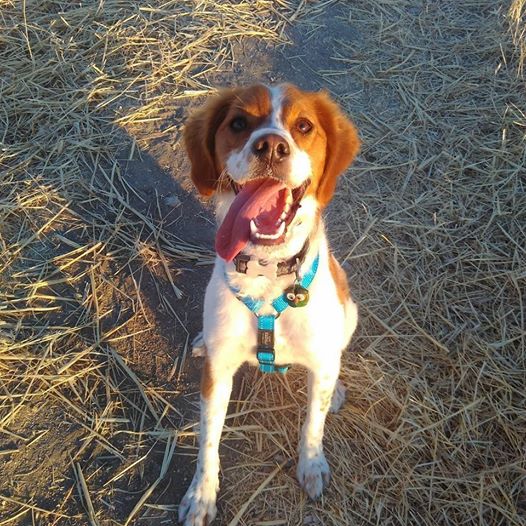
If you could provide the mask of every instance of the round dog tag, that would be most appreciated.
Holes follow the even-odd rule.
[[[303,307],[308,303],[309,299],[309,294],[308,290],[297,283],[296,283],[285,290],[284,295],[287,302],[289,306],[294,307]]]

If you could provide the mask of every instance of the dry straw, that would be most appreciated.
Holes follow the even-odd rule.
[[[328,418],[325,445],[334,476],[329,491],[319,503],[309,503],[294,479],[296,448],[305,405],[305,374],[295,368],[285,380],[246,372],[226,425],[219,523],[261,525],[403,525],[522,525],[526,511],[525,304],[526,242],[524,58],[526,3],[516,0],[504,6],[488,0],[426,2],[376,0],[340,4],[352,38],[336,42],[338,68],[316,71],[321,83],[334,89],[361,129],[365,148],[351,174],[343,179],[329,215],[330,235],[338,256],[345,264],[361,314],[360,329],[344,359],[342,376],[349,398],[341,413]],[[245,37],[281,43],[288,23],[303,24],[303,31],[320,31],[329,2],[112,2],[82,3],[51,1],[0,4],[0,481],[0,524],[169,524],[176,506],[169,496],[179,484],[169,475],[188,454],[195,455],[196,433],[183,421],[178,403],[184,385],[159,386],[118,353],[155,329],[155,317],[139,292],[145,271],[150,267],[161,296],[178,297],[180,288],[175,268],[210,260],[209,250],[173,236],[160,220],[133,204],[141,198],[121,174],[123,145],[131,158],[148,143],[129,144],[118,126],[134,131],[159,120],[184,97],[208,93],[208,75],[236,64],[236,42]],[[161,301],[179,332],[186,330],[174,311]],[[123,313],[114,316],[113,302],[122,305]],[[171,364],[177,379],[182,360]],[[119,279],[121,273],[131,276],[125,285]]]
[[[526,276],[526,113],[523,71],[526,3],[514,1],[508,12],[491,2],[477,0],[466,2],[355,2],[347,9],[353,37],[338,44],[339,69],[321,71],[328,85],[351,81],[353,88],[341,97],[359,124],[365,145],[358,163],[339,187],[339,194],[329,214],[329,232],[338,255],[345,264],[362,315],[359,331],[343,360],[343,378],[349,398],[340,414],[328,417],[325,444],[333,474],[332,487],[320,503],[310,504],[294,482],[296,447],[305,400],[304,375],[294,370],[287,380],[246,378],[238,407],[243,416],[234,420],[229,435],[237,446],[241,434],[245,448],[238,463],[225,471],[224,510],[228,518],[249,500],[275,464],[290,458],[290,464],[252,504],[240,524],[275,524],[488,525],[520,525],[526,520],[525,306]],[[322,14],[303,21],[315,25],[323,22]],[[239,430],[257,425],[256,432]]]
[[[173,404],[180,394],[180,386],[158,386],[118,352],[119,347],[134,350],[139,341],[152,342],[156,313],[139,292],[148,273],[156,279],[155,286],[167,282],[172,301],[181,295],[176,269],[194,262],[210,263],[211,250],[175,236],[158,213],[145,213],[142,195],[122,176],[125,162],[140,155],[121,128],[153,123],[182,97],[210,92],[206,76],[232,67],[235,44],[244,37],[282,43],[286,18],[295,12],[286,2],[257,1],[229,3],[181,1],[140,2],[124,1],[73,2],[47,1],[0,2],[0,453],[0,524],[106,524],[109,518],[126,525],[151,512],[166,517],[174,508],[154,506],[173,478],[170,469],[182,415]],[[162,308],[180,340],[188,340],[187,329],[167,298],[161,297]],[[183,360],[171,356],[171,377],[178,378]]]

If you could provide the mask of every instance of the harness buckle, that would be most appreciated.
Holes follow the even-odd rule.
[[[270,365],[274,364],[275,355],[274,346],[274,330],[269,330],[258,328],[257,337],[257,357],[260,364]]]

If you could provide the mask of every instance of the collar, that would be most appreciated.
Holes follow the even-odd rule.
[[[304,261],[307,252],[309,247],[308,239],[300,251],[295,255],[288,259],[270,263],[268,261],[254,258],[249,255],[240,253],[233,260],[237,272],[246,274],[253,277],[260,276],[265,276],[269,278],[273,278],[291,274],[297,274],[300,267]]]

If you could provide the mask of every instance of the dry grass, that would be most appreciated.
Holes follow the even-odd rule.
[[[225,454],[232,448],[237,462],[225,468],[220,503],[224,523],[257,525],[400,524],[523,524],[526,511],[525,307],[525,107],[524,103],[525,1],[515,0],[504,8],[489,0],[431,2],[378,0],[351,3],[343,10],[360,38],[338,42],[340,68],[318,72],[329,87],[352,77],[356,87],[341,98],[359,125],[366,146],[351,176],[344,178],[330,215],[332,243],[347,269],[361,310],[361,326],[342,368],[350,399],[340,414],[328,417],[326,446],[333,473],[332,487],[320,503],[308,503],[294,480],[295,452],[304,405],[303,373],[295,369],[285,380],[248,374],[242,378],[241,397],[227,423]],[[47,2],[3,2],[0,7],[0,244],[0,407],[1,471],[13,478],[0,492],[0,524],[130,524],[147,515],[169,520],[175,507],[164,493],[178,434],[193,455],[193,427],[185,426],[175,402],[184,385],[162,386],[138,376],[116,349],[157,324],[140,294],[142,269],[154,267],[156,279],[177,298],[180,284],[170,273],[191,261],[208,261],[210,252],[171,235],[163,221],[133,205],[137,197],[122,175],[122,150],[132,159],[135,150],[117,128],[151,124],[180,99],[208,91],[207,76],[236,63],[235,44],[241,35],[280,43],[287,18],[305,25],[307,31],[323,31],[325,5],[302,2],[168,2],[134,3],[123,0],[96,3]],[[36,466],[22,463],[30,451],[48,476],[30,481],[20,475]],[[181,341],[187,339],[185,324],[165,305]],[[172,358],[173,379],[179,375],[181,360]],[[117,300],[128,307],[116,316],[112,306]],[[31,425],[44,413],[48,427]],[[117,279],[123,273],[131,277],[126,288]]]
[[[53,0],[0,3],[0,318],[0,435],[1,443],[0,524],[103,524],[112,518],[126,525],[147,511],[152,492],[163,493],[182,417],[171,401],[180,394],[180,387],[151,385],[155,379],[137,377],[132,366],[115,350],[120,343],[135,349],[141,335],[155,330],[157,311],[164,312],[183,346],[166,359],[171,378],[179,377],[188,339],[187,329],[169,302],[149,309],[140,290],[147,268],[156,276],[156,285],[166,283],[174,298],[181,296],[174,277],[179,266],[210,260],[210,249],[176,238],[157,213],[144,213],[139,196],[123,175],[124,163],[138,154],[120,127],[154,121],[158,112],[181,97],[208,91],[207,75],[231,68],[235,44],[246,37],[281,43],[286,18],[295,12],[287,3],[266,1],[225,3],[181,1],[134,2],[130,1],[72,2]],[[167,518],[174,505],[155,509],[154,514]],[[148,473],[148,464],[161,465],[160,472]],[[177,134],[181,118],[172,126]]]
[[[334,477],[331,489],[319,504],[309,504],[294,482],[295,454],[305,399],[303,374],[293,371],[285,384],[278,378],[246,381],[238,411],[244,414],[232,423],[231,437],[247,441],[242,462],[225,473],[224,509],[230,518],[268,476],[272,480],[237,524],[517,525],[526,523],[526,365],[525,361],[526,221],[526,121],[524,61],[525,2],[514,2],[508,13],[493,2],[409,2],[389,0],[351,4],[346,13],[358,37],[339,44],[339,70],[320,71],[330,86],[351,77],[356,88],[341,98],[359,124],[365,146],[359,162],[344,181],[329,218],[333,246],[344,263],[361,310],[361,325],[343,365],[343,379],[348,389],[348,401],[341,412],[328,418],[325,443]],[[285,459],[291,462],[277,477],[270,469]],[[323,24],[321,15],[303,23]],[[267,461],[261,468],[254,459]]]

